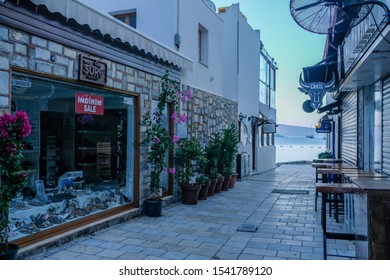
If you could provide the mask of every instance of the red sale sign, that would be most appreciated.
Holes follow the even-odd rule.
[[[82,93],[76,92],[75,97],[75,111],[76,113],[87,114],[100,115],[104,115],[104,97],[100,96]]]

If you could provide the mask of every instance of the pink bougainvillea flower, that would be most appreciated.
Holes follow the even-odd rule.
[[[187,118],[186,113],[183,113],[181,116],[180,121],[182,122],[186,122]]]
[[[177,113],[175,112],[174,111],[171,117],[174,121],[177,119]]]
[[[179,137],[176,135],[174,135],[173,138],[173,143],[175,143],[179,141]]]
[[[193,96],[190,90],[187,90],[185,94],[185,95],[189,100],[193,98]]]
[[[173,176],[176,172],[174,168],[173,168],[169,168],[169,174],[170,172]]]

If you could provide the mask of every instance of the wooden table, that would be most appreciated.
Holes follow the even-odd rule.
[[[361,191],[354,196],[355,216],[356,250],[356,257],[359,259],[365,259],[390,260],[390,179],[386,178],[352,177],[351,176],[350,181],[359,187]]]
[[[330,194],[352,194],[359,191],[359,187],[354,184],[334,183],[316,183],[316,192],[320,192],[322,194],[321,217],[321,221],[323,232],[323,256],[325,261],[328,255],[327,250],[327,239],[355,240],[355,234],[346,232],[328,232],[326,222],[326,207],[327,203],[333,200],[330,196]]]

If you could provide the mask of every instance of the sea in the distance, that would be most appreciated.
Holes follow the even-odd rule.
[[[284,137],[275,137],[276,154],[276,162],[279,163],[299,161],[310,161],[318,157],[319,153],[326,151],[326,140],[321,137],[314,137],[314,138],[294,136]]]

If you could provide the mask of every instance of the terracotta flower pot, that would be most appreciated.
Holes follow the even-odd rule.
[[[221,177],[217,179],[216,187],[215,188],[215,192],[213,193],[220,193],[222,189],[222,185],[225,178],[223,177]]]
[[[229,190],[229,186],[231,175],[226,175],[224,178],[223,184],[222,187],[222,191],[227,191]]]
[[[206,200],[207,198],[208,192],[210,185],[210,180],[208,181],[203,185],[201,187],[198,198],[200,200]]]
[[[211,179],[210,184],[208,191],[208,196],[214,196],[215,194],[215,190],[217,182],[217,181],[216,177],[215,179]]]
[[[232,173],[229,184],[229,188],[233,188],[235,185],[237,178],[238,174],[236,173],[234,173],[233,175]]]
[[[196,205],[198,202],[199,193],[201,188],[201,186],[196,184],[195,185],[183,183],[180,183],[182,191],[182,203],[185,204],[192,205]]]

